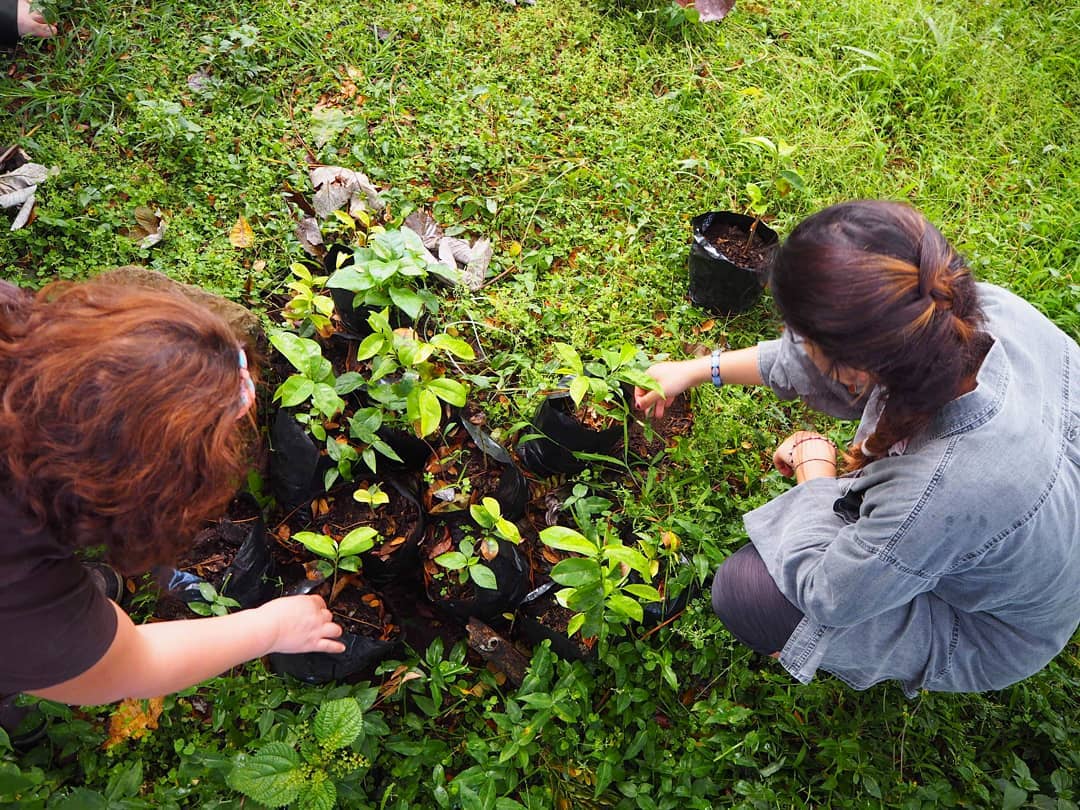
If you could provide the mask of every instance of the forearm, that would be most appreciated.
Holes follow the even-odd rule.
[[[759,385],[764,384],[758,369],[758,351],[756,346],[722,353],[718,357],[718,373],[724,385]],[[712,381],[712,355],[706,355],[701,357],[693,358],[675,363],[678,368],[677,374],[680,378],[678,387],[680,391],[689,389]]]
[[[258,609],[242,611],[225,616],[137,625],[134,629],[137,635],[136,648],[140,666],[117,684],[118,693],[111,700],[128,697],[150,697],[170,693],[191,686],[272,651],[276,635],[276,626]]]
[[[113,603],[117,616],[116,634],[104,656],[86,671],[66,681],[31,693],[48,699],[75,704],[98,704],[130,697],[151,697],[189,687],[239,664],[271,652],[296,653],[311,652],[340,653],[346,648],[338,639],[342,632],[320,596],[301,595],[275,599],[257,608],[221,617],[175,621],[135,626],[127,615]]]

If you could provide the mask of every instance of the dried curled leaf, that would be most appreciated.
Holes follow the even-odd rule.
[[[109,735],[102,747],[106,750],[128,740],[136,740],[145,737],[149,732],[158,728],[158,721],[163,709],[163,697],[157,697],[146,700],[129,698],[122,701],[110,717],[109,724]]]
[[[254,243],[254,233],[252,228],[244,216],[241,215],[231,229],[229,233],[229,240],[233,247],[240,249],[247,249],[253,247]]]

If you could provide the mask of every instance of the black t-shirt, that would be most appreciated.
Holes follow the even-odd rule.
[[[57,540],[47,531],[33,531],[32,520],[4,494],[0,494],[0,616],[0,695],[49,687],[61,683],[86,671],[104,656],[116,635],[117,619],[113,605],[96,586],[68,547]]]

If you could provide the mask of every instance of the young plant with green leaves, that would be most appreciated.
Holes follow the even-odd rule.
[[[389,495],[376,483],[367,488],[359,488],[353,492],[353,499],[359,503],[367,504],[373,513],[378,506],[389,504],[390,500]]]
[[[204,601],[197,601],[187,602],[190,610],[200,616],[225,616],[233,609],[240,608],[240,603],[236,600],[223,595],[210,582],[201,582],[198,586],[198,590]]]
[[[658,563],[645,557],[639,550],[625,545],[609,522],[603,521],[592,525],[585,534],[566,527],[554,526],[542,530],[539,535],[542,542],[552,549],[582,555],[562,560],[552,568],[551,578],[563,588],[555,594],[559,603],[575,612],[567,627],[569,636],[579,631],[587,638],[605,635],[608,624],[624,624],[630,621],[641,623],[644,615],[642,602],[662,602],[662,595],[650,584],[658,568]],[[632,581],[632,573],[637,573],[643,582]]]
[[[332,298],[321,292],[327,282],[327,276],[314,275],[304,263],[296,262],[289,266],[294,279],[287,284],[292,296],[281,312],[287,324],[295,328],[301,336],[308,337],[315,333],[326,338],[334,331],[330,318],[334,307]]]
[[[574,347],[557,341],[552,345],[557,354],[559,363],[555,373],[569,376],[568,391],[576,407],[589,404],[599,413],[625,421],[630,409],[624,391],[624,386],[635,386],[652,391],[660,390],[659,384],[645,372],[650,364],[643,352],[633,345],[623,344],[616,349],[599,349],[595,360],[585,361]]]
[[[373,331],[359,346],[357,357],[361,361],[371,361],[371,372],[367,380],[368,397],[395,414],[402,415],[418,437],[424,438],[434,433],[442,422],[443,402],[458,407],[465,406],[468,389],[467,384],[446,376],[446,368],[433,360],[437,352],[463,360],[475,360],[475,351],[466,341],[442,332],[424,341],[411,329],[393,329],[389,322],[387,309],[369,315],[368,322]]]
[[[315,419],[331,420],[345,408],[345,402],[341,397],[360,388],[365,380],[357,372],[347,372],[339,376],[334,374],[331,362],[323,356],[319,342],[282,329],[272,329],[269,333],[269,341],[295,368],[297,373],[291,375],[275,390],[274,401],[280,401],[284,407],[297,408],[310,402],[309,413],[297,413],[298,421],[308,425],[313,435],[321,441],[326,439],[326,432],[320,423],[317,427]]]
[[[470,514],[481,531],[476,532],[469,531],[459,544],[458,550],[445,552],[433,560],[442,567],[458,573],[460,583],[464,584],[471,580],[478,587],[494,590],[497,586],[495,573],[481,561],[490,561],[498,555],[500,540],[518,545],[521,539],[518,527],[502,516],[500,504],[494,498],[485,497],[481,504],[473,504],[470,508]]]
[[[356,698],[338,698],[320,705],[310,726],[300,725],[295,728],[293,741],[273,741],[262,746],[253,754],[239,754],[234,758],[227,778],[228,786],[263,806],[273,808],[291,805],[308,810],[330,810],[338,805],[339,786],[351,779],[364,774],[370,765],[369,760],[354,749],[365,737],[364,714]]]
[[[357,247],[351,255],[345,253],[339,254],[339,265],[326,283],[328,287],[346,290],[355,293],[353,305],[374,308],[396,307],[414,320],[424,312],[437,313],[440,300],[423,286],[426,279],[435,274],[451,284],[459,284],[460,276],[456,269],[433,260],[417,234],[408,229],[382,230],[376,226],[371,229],[366,246]]]
[[[739,144],[766,156],[767,165],[763,178],[757,182],[747,182],[745,189],[748,201],[747,208],[755,217],[750,234],[750,242],[758,225],[771,208],[776,208],[780,198],[786,197],[794,190],[805,190],[805,182],[800,174],[793,168],[792,157],[797,149],[783,140],[774,141],[766,136],[752,136],[738,140]]]
[[[356,572],[360,570],[362,564],[360,555],[373,548],[382,539],[376,530],[370,527],[362,526],[349,531],[340,541],[326,534],[307,531],[297,533],[292,537],[311,552],[321,558],[318,562],[316,568],[320,575],[327,579],[333,577],[331,593],[335,588],[339,571]]]

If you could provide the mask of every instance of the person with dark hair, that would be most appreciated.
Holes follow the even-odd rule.
[[[848,470],[839,478],[833,441],[814,431],[798,431],[777,447],[772,463],[797,486],[743,517],[750,541],[721,564],[712,585],[713,608],[736,638],[758,652],[776,657],[795,678],[806,683],[822,668],[859,690],[896,678],[910,697],[920,689],[961,692],[1000,689],[1039,671],[1064,648],[1080,623],[1080,355],[1077,343],[1026,302],[1001,288],[975,282],[961,256],[921,214],[906,205],[873,200],[833,205],[800,223],[775,254],[768,279],[785,328],[781,339],[704,358],[655,364],[650,370],[664,393],[636,391],[636,406],[659,416],[676,395],[699,383],[769,385],[782,399],[800,397],[812,407],[838,417],[862,419],[844,458]]]
[[[41,12],[32,8],[29,0],[0,0],[0,47],[7,49],[14,48],[22,37],[28,36],[46,38],[54,36],[57,30],[55,26],[48,23]]]
[[[224,511],[245,473],[255,393],[244,350],[224,320],[176,291],[154,290],[103,280],[49,285],[35,296],[0,281],[0,517],[7,528],[0,540],[0,696],[22,692],[73,704],[99,704],[131,697],[153,697],[184,688],[270,652],[342,652],[341,631],[319,595],[282,597],[257,608],[219,617],[137,625],[94,584],[92,573],[78,563],[76,549],[104,545],[110,562],[125,573],[140,573],[157,564],[173,563],[206,522]]]

